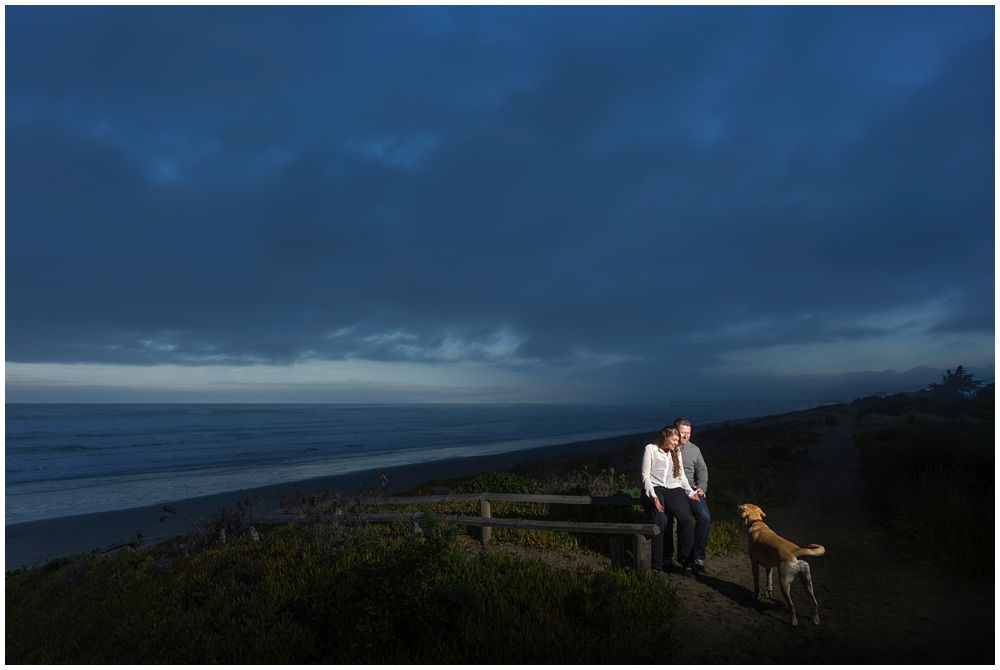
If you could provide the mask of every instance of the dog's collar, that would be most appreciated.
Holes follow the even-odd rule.
[[[753,527],[754,524],[759,523],[763,523],[762,519],[757,518],[752,520],[748,523],[748,529]]]

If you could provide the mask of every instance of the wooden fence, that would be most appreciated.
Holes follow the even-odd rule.
[[[478,493],[399,497],[362,498],[360,503],[375,506],[406,505],[435,503],[479,501],[480,516],[436,515],[442,521],[481,528],[481,541],[485,544],[491,540],[491,528],[512,528],[612,535],[612,559],[622,561],[624,554],[620,536],[632,536],[633,565],[636,570],[651,570],[650,538],[659,533],[658,526],[648,523],[628,523],[553,521],[500,518],[492,516],[491,502],[506,502],[583,505],[632,506],[640,504],[640,499],[627,496],[601,497],[556,495],[492,493]],[[396,512],[360,514],[338,517],[342,523],[392,522],[403,521],[415,522],[423,514],[419,512]],[[305,514],[285,514],[275,513],[261,517],[260,522],[272,523],[303,522],[316,517]]]

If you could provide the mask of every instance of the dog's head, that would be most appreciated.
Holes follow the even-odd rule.
[[[737,506],[737,511],[740,516],[748,525],[755,520],[761,520],[766,516],[763,510],[755,504],[749,503],[745,503]]]

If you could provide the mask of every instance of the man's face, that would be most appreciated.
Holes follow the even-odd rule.
[[[691,426],[681,425],[678,429],[680,436],[680,444],[683,445],[689,442],[692,432]]]

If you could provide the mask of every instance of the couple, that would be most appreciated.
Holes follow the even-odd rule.
[[[643,505],[661,532],[652,538],[652,568],[658,572],[670,567],[673,551],[673,519],[677,519],[678,533],[678,560],[685,575],[690,575],[694,571],[705,572],[704,560],[710,526],[710,517],[706,496],[708,472],[699,448],[690,442],[691,421],[678,417],[672,426],[664,427],[651,444],[646,445],[642,463]],[[692,515],[698,520],[696,529]]]

